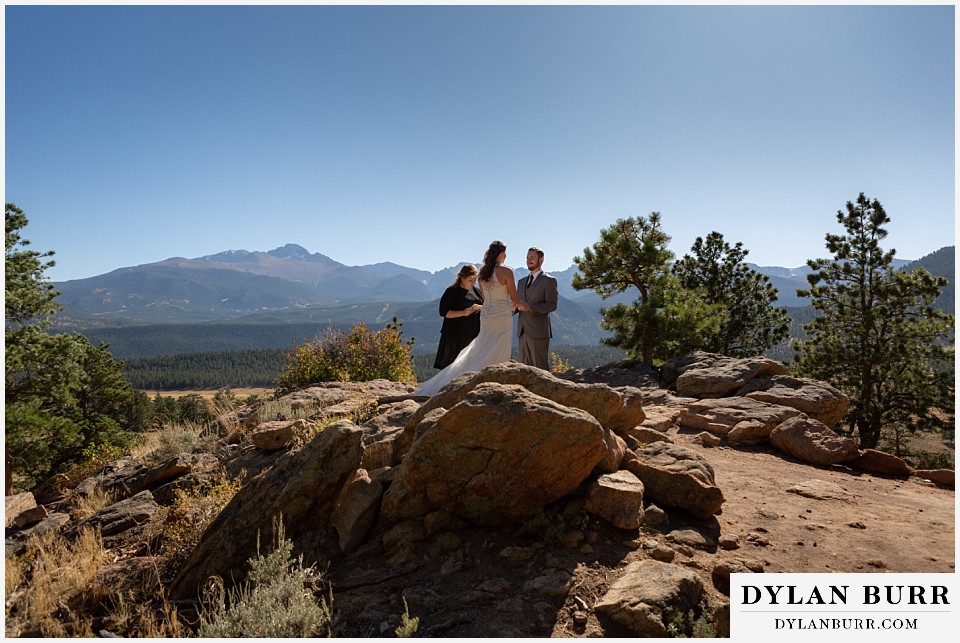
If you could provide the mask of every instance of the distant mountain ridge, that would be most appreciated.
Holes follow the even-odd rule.
[[[121,268],[99,276],[55,283],[69,318],[109,325],[194,322],[235,319],[255,314],[288,313],[313,309],[384,302],[425,304],[436,301],[453,280],[461,263],[432,273],[388,262],[351,267],[292,243],[269,251],[229,250],[192,259],[176,257],[153,263]],[[622,301],[632,301],[636,296],[629,292],[604,300],[591,291],[575,291],[570,283],[578,268],[572,265],[563,271],[547,270],[558,279],[558,288],[566,306],[574,305],[584,310],[570,316],[586,324],[586,316],[599,320],[598,309]],[[807,267],[793,268],[749,266],[768,276],[780,292],[779,306],[804,306],[807,302],[795,296],[796,289],[806,287]],[[952,288],[953,246],[936,251],[937,262],[949,267]],[[515,268],[518,279],[528,274],[524,266]],[[899,267],[912,262],[895,260]]]

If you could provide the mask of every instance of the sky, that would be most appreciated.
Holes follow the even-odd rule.
[[[508,244],[507,265],[522,267],[528,246],[543,247],[546,271],[565,269],[617,219],[658,213],[678,258],[713,230],[748,250],[747,262],[795,268],[826,253],[824,235],[844,233],[835,215],[862,192],[882,203],[891,220],[883,246],[914,260],[955,241],[955,9],[953,5],[753,6],[631,5],[602,6],[181,6],[20,6],[15,0],[5,5],[5,199],[25,211],[31,250],[54,250],[56,265],[45,274],[55,282],[81,278],[177,256],[193,258],[226,250],[266,251],[292,242],[351,266],[388,261],[431,272],[479,259],[491,240]]]

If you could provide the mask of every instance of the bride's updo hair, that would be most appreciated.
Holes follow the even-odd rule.
[[[466,264],[461,267],[457,274],[455,281],[452,285],[454,286],[461,287],[463,280],[478,274],[478,269],[472,264]]]
[[[505,251],[507,247],[502,241],[494,240],[485,253],[483,260],[483,265],[479,272],[478,277],[480,281],[489,281],[494,273],[497,264],[497,260],[501,253]]]

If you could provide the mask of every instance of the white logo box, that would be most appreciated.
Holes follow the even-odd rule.
[[[820,574],[733,573],[730,579],[730,623],[731,641],[773,640],[862,641],[918,641],[925,637],[940,636],[953,641],[959,625],[956,604],[960,599],[955,574],[848,573]]]

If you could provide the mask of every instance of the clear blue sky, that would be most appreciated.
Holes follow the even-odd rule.
[[[793,267],[825,254],[824,234],[841,232],[835,213],[862,191],[883,203],[892,220],[887,241],[899,258],[914,259],[955,241],[955,19],[953,6],[395,6],[84,6],[7,6],[5,10],[5,199],[19,205],[31,220],[24,233],[36,250],[55,250],[57,265],[47,276],[58,282],[176,256],[195,257],[230,249],[267,250],[293,242],[349,265],[388,261],[432,271],[479,258],[494,237],[508,243],[508,265],[521,266],[528,245],[544,247],[547,269],[563,270],[616,219],[659,211],[678,257],[713,229],[749,250],[748,262]]]

